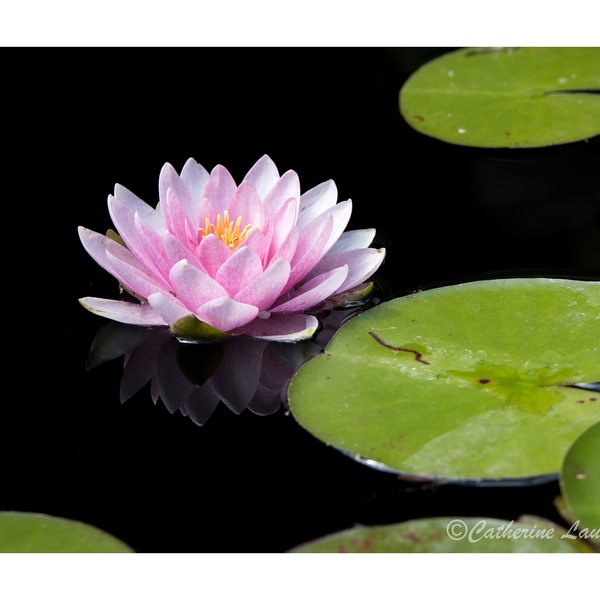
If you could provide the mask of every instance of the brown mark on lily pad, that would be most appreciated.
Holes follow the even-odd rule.
[[[430,363],[422,359],[422,354],[414,349],[410,349],[401,347],[394,346],[385,342],[382,338],[372,331],[369,331],[368,334],[380,344],[385,347],[394,351],[399,351],[408,352],[414,354],[415,360],[423,364],[429,365]]]

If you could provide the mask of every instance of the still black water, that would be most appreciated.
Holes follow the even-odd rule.
[[[600,277],[600,139],[553,148],[523,151],[490,151],[457,147],[422,136],[406,126],[398,110],[398,89],[416,68],[449,48],[71,48],[5,49],[5,118],[13,128],[4,138],[4,307],[4,390],[0,412],[0,451],[3,457],[0,510],[34,511],[84,521],[114,534],[139,552],[283,552],[296,545],[359,523],[387,523],[434,515],[481,516],[513,519],[527,512],[561,521],[555,510],[556,482],[532,487],[486,488],[422,485],[369,469],[312,438],[282,409],[264,417],[247,410],[237,415],[221,402],[203,426],[153,400],[148,385],[122,405],[118,396],[123,364],[120,358],[86,371],[86,362],[94,335],[106,322],[84,310],[76,300],[86,295],[115,296],[116,284],[82,249],[75,230],[79,224],[101,232],[111,226],[105,201],[117,181],[154,205],[160,167],[169,161],[179,170],[191,155],[208,169],[221,162],[239,180],[261,155],[269,153],[281,171],[296,169],[304,191],[331,177],[338,186],[340,201],[352,197],[354,209],[349,228],[377,227],[375,245],[387,247],[386,261],[375,277],[377,294],[384,299],[435,286],[498,276],[553,276],[590,279]]]

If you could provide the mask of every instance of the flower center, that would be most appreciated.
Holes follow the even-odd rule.
[[[216,224],[210,222],[206,217],[204,227],[200,227],[199,230],[202,238],[212,233],[218,237],[226,246],[233,250],[246,238],[252,226],[251,224],[246,225],[242,230],[241,227],[242,218],[240,215],[235,222],[231,221],[227,209],[222,214],[217,214]]]

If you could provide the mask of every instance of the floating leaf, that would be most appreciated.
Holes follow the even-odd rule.
[[[426,64],[415,72],[405,83],[400,92],[400,111],[407,122],[417,131],[453,144],[490,148],[507,147],[517,148],[538,147],[573,142],[600,134],[600,48],[567,47],[527,48],[468,48],[449,53]]]
[[[290,550],[295,553],[435,553],[554,553],[593,552],[592,548],[581,540],[569,538],[562,527],[539,517],[523,516],[517,522],[473,517],[441,517],[412,520],[397,524],[367,527],[358,526],[300,545]]]
[[[482,281],[438,288],[385,302],[349,320],[335,334],[323,353],[306,362],[294,375],[289,388],[289,407],[296,420],[317,438],[374,467],[413,477],[487,482],[491,480],[556,478],[569,445],[588,427],[600,419],[600,392],[571,386],[600,381],[600,282],[526,278]]]
[[[562,494],[568,513],[582,534],[589,533],[596,543],[600,545],[600,421],[582,433],[576,440],[566,454],[560,475],[560,483]],[[593,536],[590,530],[596,530]]]
[[[43,514],[19,512],[0,512],[0,552],[7,553],[115,553],[132,552],[131,548],[116,538],[92,526],[80,522]]]
[[[186,315],[174,323],[171,327],[171,332],[183,341],[190,340],[192,343],[199,340],[206,342],[213,342],[220,341],[227,338],[227,334],[201,321],[193,315]]]

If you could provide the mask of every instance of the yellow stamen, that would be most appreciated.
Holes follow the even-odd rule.
[[[205,217],[205,226],[198,229],[202,238],[212,233],[218,237],[226,246],[233,250],[246,238],[252,226],[248,224],[240,231],[242,219],[240,215],[235,222],[231,221],[227,209],[222,214],[218,214],[216,224],[210,223],[209,219]]]

